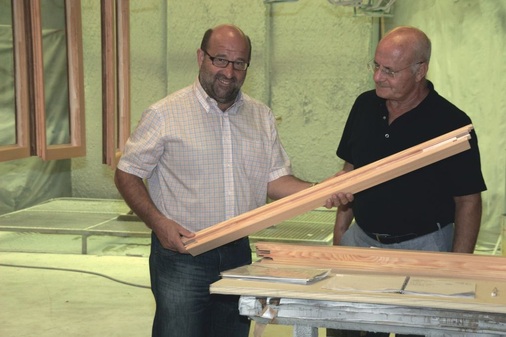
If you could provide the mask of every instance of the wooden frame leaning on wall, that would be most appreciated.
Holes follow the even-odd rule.
[[[70,141],[66,144],[47,144],[46,135],[46,114],[44,84],[44,68],[42,46],[42,25],[40,0],[12,1],[12,14],[14,42],[14,63],[15,89],[16,140],[15,144],[5,145],[0,146],[1,161],[5,161],[23,158],[36,155],[45,160],[61,159],[84,156],[86,152],[85,141],[84,85],[83,73],[81,7],[81,0],[64,0],[65,8],[66,35],[68,74],[69,129]]]

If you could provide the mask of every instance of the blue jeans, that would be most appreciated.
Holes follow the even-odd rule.
[[[154,234],[152,234],[151,252],[149,261],[150,265],[151,286],[156,304],[156,308],[152,332],[152,337],[247,337],[249,333],[250,323],[248,318],[239,314],[238,303],[238,296],[216,295],[211,295],[209,291],[210,284],[220,279],[220,272],[226,270],[251,263],[251,251],[247,237],[196,256],[181,254],[163,248]]]

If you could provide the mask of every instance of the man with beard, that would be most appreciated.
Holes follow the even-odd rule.
[[[314,185],[292,176],[290,161],[279,140],[272,111],[266,106],[241,92],[251,58],[251,41],[237,26],[221,25],[207,31],[197,52],[199,78],[190,86],[176,92],[149,107],[144,113],[136,129],[128,140],[115,174],[115,184],[126,202],[152,231],[150,262],[151,287],[156,303],[152,335],[158,337],[249,336],[249,320],[238,313],[238,297],[209,295],[209,285],[219,279],[221,271],[252,263],[248,237],[238,240],[194,257],[188,254],[181,240],[193,238],[194,233],[265,204],[267,197],[278,199]],[[148,190],[142,180],[147,179]]]

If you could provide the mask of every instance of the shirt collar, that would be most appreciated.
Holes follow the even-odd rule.
[[[217,101],[209,96],[205,91],[201,85],[199,79],[197,78],[193,86],[195,94],[199,102],[207,113],[226,113],[232,115],[238,113],[239,107],[243,105],[244,101],[242,91],[239,92],[233,105],[224,112],[218,107]]]

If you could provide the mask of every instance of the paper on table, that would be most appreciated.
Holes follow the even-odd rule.
[[[425,277],[411,277],[411,278],[405,290],[405,293],[424,295],[437,296],[465,297],[474,298],[476,290],[476,283],[471,281],[450,279],[433,278]]]
[[[372,279],[370,275],[350,274],[337,274],[324,285],[323,288],[338,291],[363,292],[389,293],[410,294],[430,296],[441,296],[458,297],[475,298],[476,283],[470,281],[462,280],[422,277],[416,277],[389,275],[375,275]]]
[[[258,280],[279,282],[301,284],[309,284],[322,279],[329,275],[331,269],[319,269],[277,265],[254,263],[222,272],[221,275],[224,278],[234,278],[248,280]]]

